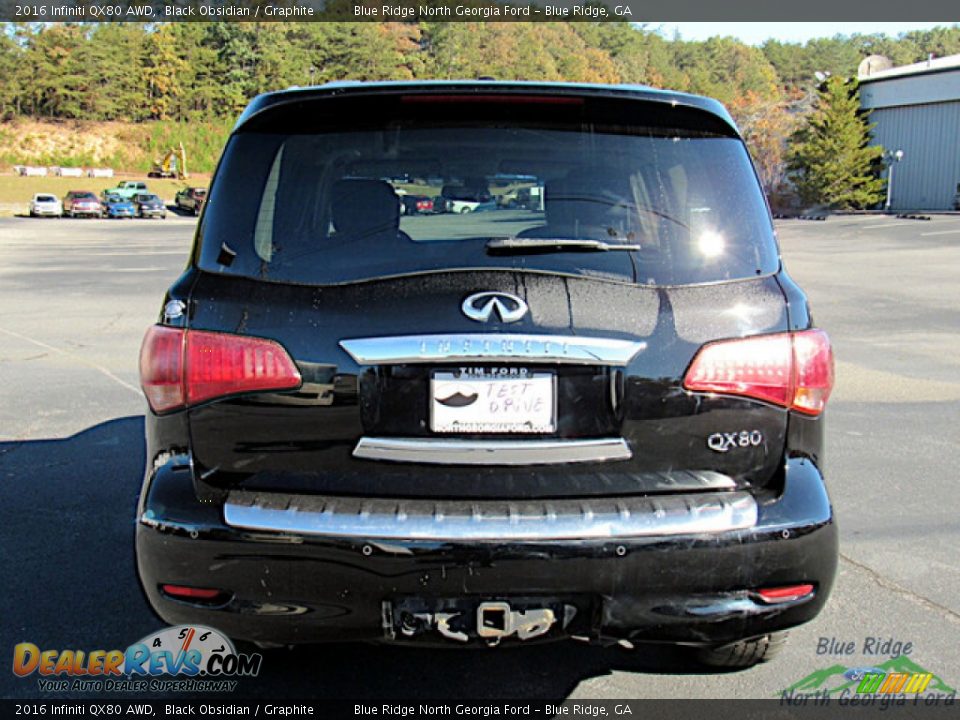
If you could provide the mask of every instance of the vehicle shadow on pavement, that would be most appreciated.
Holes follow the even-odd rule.
[[[627,650],[618,647],[602,648],[571,641],[564,641],[527,647],[426,649],[380,645],[329,645],[301,646],[288,650],[269,650],[264,653],[263,669],[257,680],[244,680],[236,693],[238,697],[267,699],[278,696],[360,700],[365,698],[385,700],[485,700],[502,699],[560,701],[566,699],[580,683],[591,678],[609,676],[612,672],[646,674],[717,674],[696,664],[686,652],[666,646]],[[595,689],[588,697],[598,697]]]
[[[137,579],[134,558],[135,511],[145,460],[142,416],[113,419],[63,439],[0,442],[0,525],[4,530],[3,570],[9,581],[0,604],[0,651],[10,657],[14,644],[29,641],[44,649],[121,649],[164,626],[147,605]],[[672,648],[600,648],[571,641],[534,646],[493,649],[428,649],[379,645],[318,645],[266,651],[260,676],[241,680],[235,694],[205,696],[223,700],[231,697],[377,699],[485,699],[502,698],[562,700],[583,680],[617,672],[686,674],[701,672],[685,652]],[[35,675],[24,679],[0,672],[0,697],[66,697],[38,691]]]
[[[175,216],[182,217],[195,217],[195,213],[186,211],[173,204],[168,204],[164,207]]]

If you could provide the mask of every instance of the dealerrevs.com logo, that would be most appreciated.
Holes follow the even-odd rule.
[[[179,692],[221,692],[234,690],[238,682],[232,678],[257,676],[261,668],[262,654],[239,654],[230,639],[213,628],[193,625],[182,625],[168,628],[152,634],[129,646],[125,651],[116,650],[41,649],[33,643],[26,642],[15,645],[13,656],[13,673],[22,678],[38,676],[39,689],[46,692],[67,691],[78,692]]]

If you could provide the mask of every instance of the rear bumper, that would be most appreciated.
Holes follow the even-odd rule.
[[[556,539],[515,538],[497,542],[472,539],[410,539],[334,536],[233,527],[225,523],[222,506],[197,502],[189,468],[173,461],[158,468],[145,485],[136,537],[138,570],[148,599],[161,618],[170,623],[207,623],[237,639],[282,643],[384,639],[384,608],[519,599],[528,607],[570,604],[578,610],[566,632],[591,637],[715,645],[792,627],[816,617],[830,593],[837,562],[837,531],[822,477],[814,463],[798,459],[789,461],[782,493],[757,499],[755,518],[749,527],[720,531]],[[172,599],[158,589],[164,584],[225,589],[231,600],[217,607],[205,607]],[[762,603],[752,589],[812,582],[816,593],[801,600],[775,605]],[[434,632],[413,638],[422,642],[451,642]]]

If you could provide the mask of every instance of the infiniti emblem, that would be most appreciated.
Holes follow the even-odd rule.
[[[488,291],[473,294],[466,298],[462,305],[462,311],[468,318],[480,322],[488,322],[495,311],[501,322],[508,323],[520,320],[528,311],[528,306],[522,299],[509,293]]]

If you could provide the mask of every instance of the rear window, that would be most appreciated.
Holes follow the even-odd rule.
[[[569,121],[545,108],[542,122],[527,113],[515,121],[508,106],[495,118],[484,112],[445,119],[440,105],[414,116],[337,127],[335,122],[299,125],[288,132],[260,125],[231,137],[214,184],[201,233],[200,266],[205,270],[282,282],[323,285],[434,271],[497,268],[593,277],[647,285],[695,284],[753,277],[777,270],[777,251],[766,206],[742,140],[688,117],[681,123],[645,122],[643,113],[634,111],[635,124],[592,122],[582,108]],[[411,202],[410,197],[432,199],[432,204]]]
[[[35,199],[36,202],[42,202],[46,203],[57,202],[57,200],[54,196],[46,195],[37,195]]]

